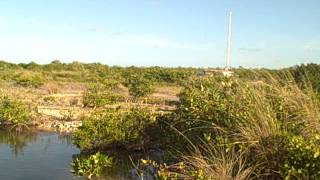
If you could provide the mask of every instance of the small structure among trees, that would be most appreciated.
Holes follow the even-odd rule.
[[[207,76],[217,74],[221,74],[221,72],[224,76],[228,77],[231,77],[233,74],[234,73],[227,68],[222,69],[220,68],[205,68],[207,69],[203,69],[200,73],[199,71],[199,76]]]
[[[225,77],[230,77],[234,74],[232,73],[234,72],[230,71],[230,60],[231,42],[231,38],[232,20],[232,12],[229,12],[229,16],[228,31],[227,51],[226,61],[226,65],[224,69],[214,68],[209,68],[205,69],[201,72],[198,74],[201,76],[210,75],[218,73],[222,73]]]

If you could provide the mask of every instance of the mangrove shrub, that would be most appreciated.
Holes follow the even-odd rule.
[[[2,97],[0,97],[0,119],[3,123],[4,122],[11,124],[26,123],[30,121],[30,119],[29,110],[27,106],[21,102],[12,98],[10,98],[6,96]]]
[[[108,109],[104,109],[95,112],[88,117],[83,120],[83,125],[73,134],[74,143],[82,149],[99,149],[107,147],[111,145],[124,145],[128,143],[137,142],[143,140],[144,136],[144,130],[150,123],[154,122],[156,118],[154,114],[145,109],[131,109],[128,111],[116,110]]]

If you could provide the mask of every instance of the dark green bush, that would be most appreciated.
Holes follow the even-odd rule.
[[[155,121],[155,115],[145,109],[132,109],[128,111],[113,110],[105,109],[95,112],[88,117],[83,120],[83,125],[75,132],[73,137],[74,143],[82,149],[90,149],[103,148],[113,144],[120,145],[124,145],[128,143],[136,142],[142,140],[144,137],[144,131],[147,125]]]
[[[293,71],[295,80],[302,88],[305,88],[312,87],[314,91],[319,93],[320,91],[320,65],[311,63],[306,65],[302,64],[302,65],[291,68],[291,71]]]
[[[12,124],[26,123],[30,121],[31,119],[30,115],[29,114],[29,110],[27,106],[21,102],[17,100],[11,98],[5,97],[1,97],[0,100],[0,120],[4,122],[6,122]]]
[[[180,94],[180,103],[177,108],[177,109],[173,115],[173,119],[175,119],[176,126],[180,131],[184,132],[187,137],[194,140],[194,142],[199,142],[198,140],[206,135],[214,133],[214,126],[225,128],[228,130],[232,131],[237,122],[242,121],[247,118],[248,114],[247,114],[252,105],[247,97],[242,94],[242,90],[238,88],[240,84],[234,80],[221,77],[216,78],[206,78],[197,80],[190,82]],[[247,91],[247,96],[249,96],[250,91]],[[245,86],[241,87],[245,89]]]
[[[136,76],[132,75],[132,76],[127,77],[125,84],[128,87],[130,95],[136,98],[144,97],[152,93],[154,89],[153,83],[149,80],[140,76]]]
[[[277,76],[272,79],[266,79],[266,81],[249,81],[236,78],[228,78],[216,76],[200,78],[190,82],[185,88],[180,95],[180,101],[175,112],[164,119],[163,120],[172,125],[176,130],[172,131],[168,131],[168,135],[174,133],[177,135],[171,137],[171,141],[175,143],[175,148],[179,147],[183,152],[186,144],[192,144],[198,147],[207,147],[207,144],[213,143],[216,148],[221,147],[227,151],[233,147],[238,151],[247,153],[247,166],[261,166],[255,169],[256,173],[271,179],[283,178],[285,176],[305,178],[305,177],[318,178],[317,174],[319,169],[308,167],[317,162],[319,145],[315,140],[307,140],[308,138],[312,139],[314,133],[319,133],[319,105],[313,95],[306,91],[300,89],[298,85],[293,81],[281,79]],[[282,134],[291,134],[287,137]]]

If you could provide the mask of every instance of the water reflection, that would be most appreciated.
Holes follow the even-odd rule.
[[[16,157],[20,154],[23,153],[23,149],[25,148],[28,143],[36,142],[37,140],[37,135],[36,133],[32,131],[22,132],[17,132],[19,131],[1,129],[0,138],[0,144],[5,144],[9,146],[12,152],[13,153],[14,153]]]
[[[75,174],[71,174],[71,161],[77,157],[83,156],[79,149],[72,145],[71,135],[46,132],[41,132],[34,130],[19,132],[0,129],[0,180],[4,179],[17,180],[31,179],[34,180],[52,179],[57,180],[62,180],[75,179]],[[129,172],[132,167],[132,162],[128,159],[129,155],[119,151],[115,150],[111,153],[107,153],[113,158],[113,166],[102,173],[103,179],[114,179],[118,180],[126,179],[130,179],[130,174]],[[84,178],[78,177],[76,179],[86,179]]]
[[[132,177],[130,171],[131,170],[133,165],[129,158],[128,154],[122,151],[118,151],[118,153],[111,153],[106,152],[102,153],[107,155],[112,158],[112,165],[111,167],[107,167],[102,171],[101,176],[102,179],[119,180],[125,180],[132,179]],[[85,168],[83,167],[79,169],[86,170],[87,170],[92,167],[92,164],[86,164],[90,162],[91,161],[88,161],[90,154],[84,153],[82,153],[78,154],[72,155],[73,163],[76,162],[76,159],[81,160],[83,161],[82,166],[85,165]],[[73,170],[76,174],[77,170],[78,169],[74,169]],[[92,160],[91,163],[93,163]]]
[[[2,129],[0,132],[0,179],[24,180],[25,179],[40,180],[47,179],[62,180],[73,179],[73,175],[70,171],[70,163],[72,160],[72,156],[80,153],[78,149],[71,144],[70,143],[70,136],[61,135],[54,133],[34,131],[35,130],[26,131],[22,132],[10,131]]]
[[[59,134],[58,138],[60,142],[68,145],[72,146],[72,136],[69,134]]]

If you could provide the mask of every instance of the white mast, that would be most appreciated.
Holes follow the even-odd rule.
[[[226,71],[228,71],[230,67],[230,55],[231,45],[231,41],[232,25],[232,13],[230,10],[229,14],[229,18],[228,31],[228,35],[227,50],[226,65]]]

